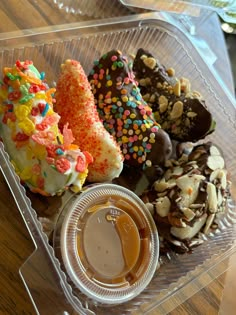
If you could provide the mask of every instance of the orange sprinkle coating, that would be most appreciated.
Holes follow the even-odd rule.
[[[80,63],[73,60],[66,60],[64,65],[63,63],[61,67],[61,73],[57,83],[55,98],[56,100],[55,109],[61,117],[60,123],[64,125],[68,123],[75,139],[74,143],[78,145],[81,150],[90,152],[93,157],[94,161],[89,167],[88,181],[104,181],[113,179],[115,177],[119,176],[123,166],[123,157],[119,147],[109,133],[105,129],[99,118],[94,101],[94,97],[91,91],[91,88],[86,75]]]

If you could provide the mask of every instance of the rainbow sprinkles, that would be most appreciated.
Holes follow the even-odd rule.
[[[17,173],[22,181],[34,192],[38,192],[44,195],[53,195],[61,193],[71,185],[76,192],[80,190],[87,176],[88,170],[88,164],[92,162],[92,156],[87,152],[81,152],[77,145],[72,144],[74,139],[71,131],[66,124],[61,133],[58,127],[58,123],[61,117],[53,110],[55,88],[49,88],[45,80],[45,72],[40,73],[34,66],[32,61],[16,61],[15,65],[11,68],[5,67],[3,71],[3,79],[0,86],[0,134],[8,153]]]
[[[103,55],[99,60],[94,61],[94,66],[89,75],[89,79],[95,98],[98,111],[105,128],[116,140],[120,146],[125,159],[125,163],[136,166],[141,166],[144,168],[160,164],[164,162],[167,154],[171,151],[171,144],[168,135],[162,130],[160,126],[155,120],[151,109],[143,99],[134,77],[128,58],[119,51],[113,50]]]

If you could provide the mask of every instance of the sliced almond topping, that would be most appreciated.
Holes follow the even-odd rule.
[[[168,190],[165,191],[157,193],[157,196],[158,198],[166,196],[168,192]]]
[[[207,184],[208,203],[209,211],[212,213],[216,213],[217,211],[217,201],[218,203],[216,189],[215,185],[209,182]]]
[[[149,202],[145,204],[147,208],[151,214],[152,215],[154,215],[154,205],[151,203]]]
[[[195,163],[198,163],[194,160],[190,160],[192,161],[189,161],[185,164],[188,166],[196,167],[197,169],[198,165]]]
[[[220,179],[221,185],[222,188],[225,189],[227,188],[227,171],[224,169],[222,169],[220,170],[218,175]]]
[[[187,221],[191,221],[195,216],[195,214],[191,209],[184,207],[186,208],[181,209],[181,210],[186,218]]]
[[[188,207],[195,201],[198,195],[199,185],[201,181],[205,179],[205,177],[201,175],[193,174],[195,175],[184,175],[176,179],[176,183],[179,188],[181,189],[181,193],[180,194],[183,198],[183,206]]]
[[[169,241],[174,245],[178,247],[183,248],[186,250],[188,250],[188,249],[184,243],[178,240],[174,239],[170,239]]]
[[[208,234],[208,233],[213,222],[215,218],[215,213],[213,213],[209,215],[206,221],[206,222],[203,232],[204,234]]]
[[[212,145],[211,146],[209,150],[211,155],[218,155],[216,156],[221,155],[220,151],[219,150],[216,146]]]
[[[162,217],[163,217],[167,216],[170,210],[171,204],[171,203],[168,197],[166,196],[164,197],[162,197],[157,200],[156,205],[155,204],[157,214],[161,216]]]
[[[220,190],[218,190],[217,195],[217,204],[219,208],[221,206],[223,202],[223,198],[222,194]]]
[[[168,188],[170,189],[174,187],[175,185],[176,187],[176,181],[173,177],[173,179],[169,179],[167,183],[168,183]]]
[[[166,160],[165,163],[165,167],[172,167],[173,165],[173,164],[172,160]]]
[[[177,166],[173,168],[172,173],[174,176],[179,176],[183,174],[183,168],[179,166]]]
[[[199,159],[199,158],[202,154],[206,154],[206,150],[198,148],[199,149],[194,150],[190,153],[189,158],[190,161],[194,160],[195,161]]]
[[[189,226],[188,224],[185,228],[173,227],[171,227],[170,232],[172,235],[182,240],[186,239],[190,239],[194,237],[201,229],[205,223],[207,218],[207,214],[206,213],[204,214],[194,222],[193,226]]]
[[[191,248],[195,246],[197,246],[203,243],[204,241],[201,239],[195,238],[197,239],[192,239],[189,244],[190,249]]]
[[[170,169],[167,169],[167,170],[164,175],[165,180],[168,181],[171,177],[172,173]]]
[[[216,169],[211,173],[209,178],[210,182],[214,182],[215,179],[219,179],[220,183],[220,186],[224,189],[226,189],[227,185],[227,171],[224,169]]]
[[[207,165],[211,170],[222,169],[224,168],[225,164],[223,157],[219,155],[210,155],[207,160]]]
[[[169,212],[168,219],[169,222],[172,226],[177,227],[184,228],[186,227],[186,223],[182,221],[184,220],[181,218],[176,217],[174,216],[170,213]]]
[[[163,181],[157,181],[154,183],[154,187],[155,191],[160,192],[162,192],[166,190],[169,186],[167,182]]]
[[[193,209],[197,209],[201,208],[205,206],[204,202],[203,204],[191,204],[189,207]]]
[[[187,163],[188,161],[188,155],[184,153],[183,153],[179,159],[178,161],[181,163]]]
[[[219,175],[220,169],[216,169],[210,174],[209,181],[212,182],[216,179],[219,178],[218,175],[219,177],[218,173]]]

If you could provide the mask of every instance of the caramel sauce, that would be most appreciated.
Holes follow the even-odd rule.
[[[116,227],[121,240],[124,259],[125,259],[126,267],[130,270],[134,267],[139,257],[140,251],[140,240],[139,233],[137,227],[134,223],[134,222],[130,216],[126,214],[123,214],[116,218]]]
[[[106,200],[102,199],[99,204],[88,207],[87,211],[80,221],[78,228],[77,242],[78,254],[88,277],[92,278],[105,286],[109,286],[113,284],[120,286],[127,286],[127,283],[132,284],[143,275],[147,268],[150,257],[150,241],[149,228],[143,216],[142,212],[137,205],[127,200],[114,196],[108,196]]]

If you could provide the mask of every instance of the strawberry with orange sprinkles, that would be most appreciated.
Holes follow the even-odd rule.
[[[88,181],[93,182],[101,182],[110,181],[119,176],[123,168],[123,157],[120,148],[111,135],[105,129],[98,115],[92,91],[86,75],[80,63],[74,60],[66,60],[64,64],[61,65],[61,71],[57,83],[55,97],[56,101],[55,108],[61,118],[60,122],[64,125],[68,122],[75,138],[74,144],[75,142],[82,150],[90,152],[94,159],[94,162],[89,165]]]

